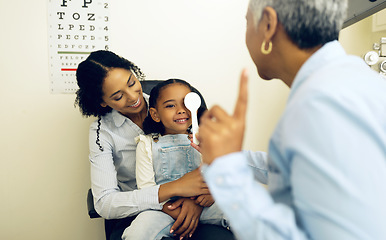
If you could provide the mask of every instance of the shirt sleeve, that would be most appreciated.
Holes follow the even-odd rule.
[[[158,200],[158,196],[159,186],[155,186],[139,190],[125,191],[121,191],[118,185],[117,174],[113,161],[113,146],[111,137],[105,129],[101,128],[99,136],[100,142],[104,149],[104,151],[100,151],[98,146],[95,144],[96,138],[96,131],[97,127],[95,121],[90,128],[89,144],[90,152],[89,158],[91,163],[91,182],[95,209],[104,219],[117,219],[135,215],[144,210],[149,209],[153,209],[160,210],[162,207]]]
[[[139,135],[136,140],[138,143],[136,153],[136,177],[137,185],[138,189],[154,186],[156,185],[155,180],[155,175],[153,166],[151,145],[152,143],[151,137],[143,135]]]
[[[236,235],[238,239],[294,239],[301,240],[306,239],[305,234],[296,226],[296,222],[293,210],[287,206],[282,204],[275,204],[267,190],[256,180],[254,172],[249,163],[248,156],[244,153],[240,152],[231,154],[218,158],[209,166],[203,169],[204,176],[215,199],[229,221],[232,230]]]
[[[248,165],[252,170],[255,179],[261,183],[264,184],[268,184],[268,169],[267,158],[267,154],[264,152],[243,151],[243,152],[247,159],[247,163]]]

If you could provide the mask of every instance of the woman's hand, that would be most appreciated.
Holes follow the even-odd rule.
[[[203,194],[209,194],[209,190],[201,175],[201,171],[198,167],[197,169],[184,175],[184,176],[174,181],[163,184],[160,186],[158,195],[159,197],[159,203],[167,200],[174,196],[189,197],[195,196]]]
[[[177,217],[175,222],[171,228],[171,233],[174,233],[174,235],[179,235],[181,239],[187,237],[191,237],[196,229],[198,225],[199,221],[203,208],[195,203],[195,201],[189,198],[181,198],[173,203],[167,206],[168,210],[172,212],[180,210],[180,212]],[[174,218],[173,216],[169,214],[171,216]]]
[[[166,183],[161,185],[158,192],[159,202],[163,202],[171,198],[176,196],[185,197],[190,197],[199,195],[204,194],[209,194],[209,190],[208,187],[204,181],[199,168],[196,169],[184,175],[184,176],[174,181]]]
[[[181,211],[181,207],[168,207],[174,202],[170,201],[166,203],[163,206],[162,211],[170,216],[175,220],[176,220],[179,215]]]
[[[199,168],[196,169],[186,174],[182,177],[175,181],[173,181],[177,184],[178,188],[178,192],[177,196],[188,197],[195,196],[203,194],[208,194],[209,192],[208,186],[206,184],[201,174],[201,172]]]
[[[200,126],[197,138],[200,143],[199,145],[203,160],[205,163],[210,164],[218,157],[234,152],[241,151],[244,136],[247,105],[247,96],[248,92],[247,85],[248,78],[245,68],[240,76],[240,86],[238,98],[233,115],[228,115],[220,106],[215,106],[204,113],[200,120]]]

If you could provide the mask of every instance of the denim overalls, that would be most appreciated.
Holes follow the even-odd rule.
[[[158,136],[153,137],[152,146],[153,162],[153,166],[155,174],[155,181],[157,185],[160,185],[178,179],[187,173],[192,171],[199,167],[201,163],[201,158],[200,153],[191,146],[190,145],[191,142],[186,134],[168,134],[170,135]]]
[[[155,181],[157,185],[160,185],[177,179],[181,177],[185,174],[199,167],[201,163],[201,158],[200,153],[190,146],[190,142],[191,142],[186,134],[168,134],[170,135],[158,136],[153,136],[152,145],[152,154],[153,166],[155,174]],[[135,239],[136,240],[159,240],[167,236],[172,236],[169,231],[175,220],[161,211],[153,210],[147,210],[140,213],[131,224],[128,228],[126,228],[122,236],[123,240]],[[222,212],[215,203],[212,206],[203,208],[200,218],[200,222],[205,223],[219,225],[227,228],[228,226]]]

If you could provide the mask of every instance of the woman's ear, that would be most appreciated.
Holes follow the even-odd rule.
[[[270,42],[275,34],[277,30],[278,24],[277,12],[271,7],[267,6],[268,7],[265,7],[263,11],[262,22],[264,25],[263,29],[264,33],[264,39],[266,42]]]
[[[149,111],[150,115],[155,122],[160,122],[160,120],[157,110],[154,108],[150,108]]]
[[[103,107],[107,107],[107,104],[104,102],[103,102],[99,104]]]

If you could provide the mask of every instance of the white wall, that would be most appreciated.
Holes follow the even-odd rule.
[[[82,118],[78,110],[73,107],[75,95],[54,95],[49,93],[47,33],[47,0],[0,0],[0,22],[1,26],[0,49],[1,94],[2,112],[0,119],[0,151],[1,155],[0,182],[0,239],[45,239],[70,240],[104,239],[103,223],[102,219],[90,220],[87,215],[86,204],[86,192],[90,185],[88,154],[88,126],[93,119]],[[278,80],[267,82],[259,80],[244,43],[246,0],[165,0],[161,1],[151,0],[111,0],[111,42],[112,50],[133,61],[140,66],[150,79],[182,78],[189,81],[203,93],[209,106],[219,104],[232,113],[237,93],[239,75],[243,67],[248,67],[250,74],[250,100],[245,148],[256,150],[266,150],[269,137],[284,106],[289,90]]]
[[[87,217],[86,200],[86,193],[90,185],[88,154],[88,129],[91,119],[84,119],[74,107],[74,95],[54,95],[49,93],[47,31],[47,0],[18,0],[10,1],[0,0],[0,22],[1,26],[0,49],[1,94],[0,141],[1,162],[0,173],[0,239],[58,239],[63,240],[76,239],[104,239],[103,223],[101,219],[92,221]]]

